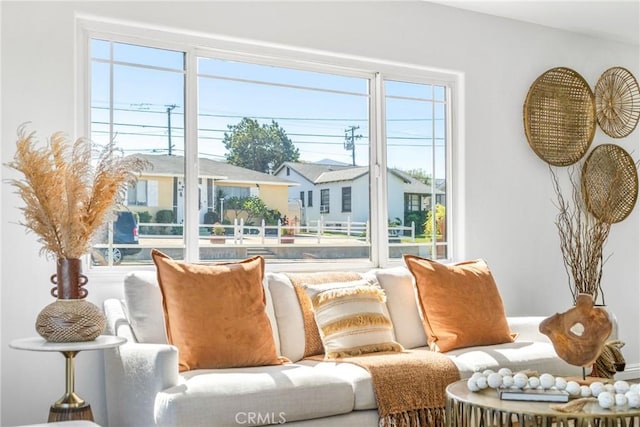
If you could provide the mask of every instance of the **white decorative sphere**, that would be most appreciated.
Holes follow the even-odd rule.
[[[590,387],[586,385],[582,385],[581,387],[580,385],[580,396],[583,397],[590,397],[591,395],[591,391]]]
[[[621,393],[623,394],[629,391],[630,386],[629,385],[626,381],[621,380],[614,382],[614,386],[616,393]]]
[[[503,377],[498,373],[493,373],[489,374],[487,378],[487,383],[489,387],[494,388],[494,389],[502,386],[503,382]]]
[[[505,376],[512,376],[513,374],[511,370],[512,369],[506,368],[500,368],[498,372],[498,373],[504,377]]]
[[[632,393],[629,395],[627,395],[627,401],[630,408],[640,408],[640,394],[636,393]]]
[[[490,374],[494,373],[494,371],[490,369],[487,369],[482,372],[483,375],[488,377]]]
[[[575,396],[579,395],[581,391],[580,388],[580,384],[575,381],[569,381],[566,386],[566,390],[570,395]]]
[[[627,404],[627,399],[625,395],[620,393],[616,393],[618,394],[615,394],[615,402],[616,406],[623,406]]]
[[[555,385],[555,379],[553,375],[547,373],[543,373],[539,378],[540,382],[540,386],[544,389],[549,389]]]
[[[596,398],[601,392],[605,391],[605,388],[603,383],[598,381],[594,381],[596,382],[591,383],[589,387],[590,387],[592,395]]]
[[[557,377],[556,379],[555,377],[555,387],[559,390],[565,390],[567,386],[567,382],[565,378],[561,377]]]
[[[506,375],[502,377],[502,386],[506,388],[509,388],[513,386],[514,384],[514,380],[513,376],[509,375]]]
[[[540,380],[538,377],[534,376],[530,377],[529,376],[528,383],[529,387],[533,389],[535,389],[539,387],[540,385]]]
[[[482,376],[481,376],[476,379],[476,383],[477,385],[480,389],[484,389],[488,387],[487,378],[488,377]]]
[[[612,384],[607,383],[606,385],[605,383],[605,389],[606,391],[611,393],[614,394],[616,393],[615,388]]]
[[[483,375],[482,373],[478,372],[474,372],[471,377],[472,379],[477,380],[477,378],[482,377]]]
[[[526,374],[522,373],[516,373],[513,377],[514,383],[513,385],[518,388],[524,388],[528,383],[528,378]]]
[[[476,380],[472,377],[470,378],[469,378],[467,382],[467,386],[470,391],[475,392],[479,391],[480,389],[477,384]]]
[[[598,396],[598,402],[601,407],[606,409],[610,408],[614,405],[615,401],[614,394],[610,393],[612,392],[604,391],[606,392],[601,392]]]
[[[640,393],[640,383],[635,383],[630,385],[630,389],[629,390],[636,393]]]

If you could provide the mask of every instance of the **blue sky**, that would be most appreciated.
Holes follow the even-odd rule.
[[[277,122],[300,150],[301,160],[312,161],[327,159],[351,164],[352,153],[344,147],[346,130],[355,126],[356,143],[355,156],[357,165],[368,165],[368,79],[205,58],[198,58],[199,149],[201,154],[216,159],[224,159],[225,149],[221,142],[228,125],[235,125],[244,117],[252,117],[263,123]],[[120,44],[113,44],[114,121],[120,146],[128,153],[136,151],[166,153],[168,145],[168,121],[170,116],[172,125],[171,138],[174,154],[182,154],[184,146],[184,77],[182,53]],[[436,155],[435,172],[438,178],[444,178],[444,87],[388,81],[385,85],[387,122],[388,166],[406,170],[419,168],[431,173],[433,151]],[[109,107],[109,74],[111,63],[92,61],[92,138],[98,142],[108,137]],[[109,44],[95,40],[91,46],[93,58],[109,60]]]

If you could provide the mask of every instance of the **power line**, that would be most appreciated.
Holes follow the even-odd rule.
[[[198,112],[198,117],[235,118],[248,118],[266,120],[307,121],[334,121],[357,122],[368,122],[369,118],[340,118],[302,117],[258,116],[238,114],[219,114]],[[161,109],[157,110],[145,109],[145,110],[126,108],[113,108],[114,111],[129,112],[136,112],[162,114],[166,114],[166,111]],[[418,117],[414,118],[390,118],[386,121],[393,122],[420,121],[433,121],[433,118],[425,118]],[[110,107],[105,107],[93,106],[90,108],[97,110],[110,110]],[[149,106],[153,104],[141,103],[139,104],[130,104],[133,105],[140,105]],[[184,113],[177,112],[178,115],[183,115]],[[181,106],[177,105],[176,108],[182,108]],[[443,119],[434,119],[437,120],[445,120]]]

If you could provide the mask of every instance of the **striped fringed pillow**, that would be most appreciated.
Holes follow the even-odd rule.
[[[379,286],[373,285],[366,280],[348,282],[304,286],[311,299],[314,310],[314,315],[320,334],[325,352],[325,359],[330,359],[383,351],[400,352],[404,350],[402,346],[394,340],[393,326],[387,311],[385,303],[386,298],[383,290]]]

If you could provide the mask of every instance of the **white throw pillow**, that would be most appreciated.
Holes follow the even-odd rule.
[[[360,355],[366,353],[388,351],[399,352],[404,350],[402,346],[394,340],[393,325],[386,309],[384,291],[376,283],[372,284],[366,280],[345,282],[317,285],[303,285],[310,297],[314,308],[314,316],[321,336],[326,359]]]

